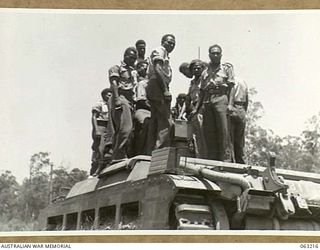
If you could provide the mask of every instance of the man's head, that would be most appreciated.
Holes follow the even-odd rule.
[[[145,61],[140,61],[137,65],[137,71],[139,76],[144,77],[145,77],[147,73],[148,63]]]
[[[200,76],[202,72],[205,68],[205,63],[202,61],[198,59],[194,59],[196,60],[192,60],[189,66],[189,71],[196,77],[200,77]]]
[[[137,53],[138,51],[138,55],[140,58],[144,58],[146,50],[146,43],[145,41],[140,39],[140,40],[137,41],[135,45],[136,47]]]
[[[216,44],[209,47],[209,57],[212,63],[216,64],[220,63],[222,55],[222,48],[218,45]]]
[[[137,58],[137,51],[134,47],[130,47],[126,49],[124,53],[124,61],[127,65],[132,66],[134,66],[135,62]]]
[[[182,93],[178,94],[178,95],[176,99],[177,104],[182,105],[183,105],[183,104],[186,100],[187,95],[183,93]]]
[[[106,88],[102,90],[101,95],[102,99],[107,102],[112,95],[112,90],[110,88]]]
[[[168,53],[171,53],[173,50],[175,46],[175,39],[174,35],[170,34],[167,34],[163,36],[161,42],[162,46],[165,48]]]
[[[185,62],[183,63],[179,66],[179,70],[182,74],[188,78],[192,78],[193,76],[191,71],[190,70],[190,64]]]

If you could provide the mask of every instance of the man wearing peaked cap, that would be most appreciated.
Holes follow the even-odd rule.
[[[186,100],[186,110],[189,122],[191,123],[192,127],[194,143],[195,143],[195,154],[197,158],[206,158],[206,148],[204,139],[203,128],[203,106],[200,107],[198,113],[192,116],[188,116],[195,108],[199,100],[200,88],[200,77],[203,71],[206,67],[206,63],[198,59],[196,59],[191,61],[189,65],[189,70],[194,77],[191,81]]]
[[[209,47],[209,54],[210,62],[207,67],[203,72],[200,78],[200,93],[199,100],[194,110],[192,111],[191,116],[197,114],[202,104],[204,105],[203,116],[203,130],[205,135],[205,139],[207,152],[207,158],[222,161],[234,161],[233,151],[232,149],[229,131],[229,123],[227,115],[228,107],[230,107],[229,103],[232,103],[232,96],[229,100],[229,96],[234,84],[234,73],[232,65],[228,63],[221,63],[222,53],[222,48],[216,44]]]

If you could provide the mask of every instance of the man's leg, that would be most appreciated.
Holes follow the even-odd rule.
[[[149,122],[148,127],[147,146],[147,155],[151,155],[151,153],[155,148],[157,137],[157,131],[158,127],[157,114],[156,115],[157,110],[156,107],[158,106],[158,102],[154,101],[150,101],[150,109],[151,113]]]
[[[245,128],[246,124],[245,117],[245,112],[244,108],[240,106],[236,106],[237,112],[237,116],[232,119],[232,123],[234,127],[234,134],[233,143],[235,152],[235,159],[237,163],[245,164],[244,157],[245,134]]]
[[[206,146],[204,144],[204,135],[202,129],[202,114],[198,114],[194,116],[193,116],[191,120],[193,134],[195,145],[196,157],[199,158],[205,158],[206,156],[205,150]]]
[[[203,132],[205,136],[205,142],[207,155],[206,158],[209,159],[217,160],[218,154],[216,130],[216,123],[212,107],[213,104],[209,103],[208,103],[204,105],[203,116]]]
[[[219,145],[218,159],[222,161],[232,162],[233,158],[233,153],[231,149],[231,142],[230,138],[228,121],[227,114],[227,109],[228,103],[227,96],[223,96],[215,105],[215,116],[217,124],[217,137]]]
[[[135,131],[134,146],[136,155],[139,154],[146,154],[146,144],[148,133],[148,121],[150,118],[150,110],[140,109],[138,110],[137,110],[134,117],[135,117]]]
[[[128,101],[122,96],[118,97],[120,98],[122,105],[121,104],[121,109],[115,111],[115,121],[117,125],[116,132],[116,137],[113,155],[113,160],[117,160],[127,158],[126,148],[133,126],[132,120],[131,107]]]
[[[157,139],[156,146],[157,149],[165,147],[169,147],[171,144],[171,132],[173,124],[173,122],[170,109],[170,103],[160,102],[159,102],[157,107],[156,108],[156,112],[158,124],[158,135]]]

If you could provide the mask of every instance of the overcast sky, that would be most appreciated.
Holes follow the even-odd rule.
[[[208,46],[219,43],[223,49],[223,61],[233,63],[236,75],[246,80],[249,87],[254,87],[259,92],[255,99],[263,104],[266,114],[261,124],[281,136],[289,135],[299,135],[305,127],[305,122],[320,111],[319,63],[320,53],[320,11],[260,12],[165,12],[83,11],[15,10],[1,9],[0,14],[0,137],[0,171],[11,170],[19,181],[28,176],[28,167],[30,156],[38,151],[49,151],[56,166],[62,163],[71,168],[78,167],[85,170],[90,170],[91,147],[91,108],[100,98],[100,91],[109,85],[107,75],[108,68],[122,61],[124,49],[134,45],[137,39],[144,39],[147,43],[147,55],[155,47],[159,46],[162,35],[169,33],[176,35],[176,47],[171,56],[171,62],[174,72],[171,88],[174,97],[179,93],[188,91],[189,80],[179,73],[178,68],[181,63],[197,58],[199,46],[201,53],[200,59],[208,61]]]

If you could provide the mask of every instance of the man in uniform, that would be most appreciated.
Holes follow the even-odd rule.
[[[137,49],[138,55],[137,62],[144,61],[145,61],[146,46],[146,42],[145,41],[140,39],[140,40],[137,41],[135,45],[136,47],[136,51]]]
[[[146,90],[147,92],[147,98],[150,104],[151,115],[150,122],[148,140],[148,155],[154,149],[170,146],[171,142],[170,135],[173,123],[171,113],[171,103],[172,97],[169,91],[169,84],[172,78],[172,70],[169,64],[169,55],[173,50],[175,46],[175,37],[171,34],[167,34],[162,37],[161,46],[153,50],[150,56],[150,63],[148,73],[149,82]]]
[[[150,106],[147,100],[146,95],[146,88],[148,84],[147,72],[148,64],[146,61],[141,61],[137,63],[138,82],[136,88],[136,99],[134,119],[135,124],[134,135],[134,145],[133,147],[134,155],[147,154],[147,142],[148,130],[150,115]]]
[[[92,149],[93,150],[92,157],[92,162],[90,171],[90,175],[98,174],[102,169],[108,159],[110,160],[112,147],[112,143],[113,129],[112,122],[109,121],[110,111],[110,104],[112,93],[111,89],[105,88],[101,93],[102,100],[98,102],[92,109],[92,136],[93,140]]]
[[[231,107],[229,103],[233,103],[232,98],[233,98],[230,94],[234,84],[234,77],[233,66],[228,63],[221,63],[222,51],[221,47],[218,45],[209,46],[209,54],[210,62],[207,68],[203,72],[200,79],[200,93],[199,100],[195,108],[192,112],[191,115],[197,114],[202,104],[204,104],[203,119],[203,130],[204,132],[207,150],[207,158],[210,159],[224,161],[233,161],[233,153],[231,148],[230,133],[229,135],[227,112],[228,108]]]
[[[206,64],[200,60],[196,59],[191,61],[189,65],[189,70],[194,77],[191,81],[189,89],[186,100],[186,111],[188,119],[191,122],[193,134],[193,138],[195,145],[195,153],[197,158],[206,158],[206,151],[205,140],[203,132],[203,106],[200,107],[197,114],[189,117],[189,115],[195,108],[199,100],[200,88],[200,77],[202,73],[206,67]]]
[[[129,143],[130,136],[133,128],[132,116],[134,96],[134,90],[136,81],[135,76],[136,76],[134,67],[137,57],[137,52],[134,47],[130,47],[125,50],[124,54],[124,58],[120,65],[113,66],[109,70],[109,79],[111,88],[113,93],[112,104],[112,117],[115,128],[113,151],[113,161],[117,161],[128,157],[127,152],[127,147]]]
[[[248,89],[245,81],[235,76],[235,84],[234,88],[232,92],[233,98],[233,108],[229,110],[231,139],[233,144],[235,158],[235,162],[238,163],[245,164],[244,157],[245,134],[246,118],[246,113],[248,106]]]

